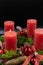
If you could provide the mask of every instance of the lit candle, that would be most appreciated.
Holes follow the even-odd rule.
[[[39,28],[35,30],[34,42],[34,44],[36,48],[36,49],[43,50],[43,28]]]
[[[13,31],[9,30],[11,31],[8,31],[4,33],[5,41],[5,46],[6,50],[12,50],[10,49],[16,50],[17,46],[17,33]]]
[[[36,19],[28,19],[27,22],[27,33],[28,37],[33,38],[34,36],[34,30],[36,29],[37,21]]]
[[[9,31],[11,29],[13,32],[14,30],[14,22],[12,21],[5,21],[4,24],[4,31]]]

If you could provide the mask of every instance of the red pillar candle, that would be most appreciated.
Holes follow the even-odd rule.
[[[36,48],[36,49],[43,50],[43,28],[39,28],[35,30],[34,42],[34,44]]]
[[[14,22],[12,21],[5,21],[4,24],[4,31],[9,31],[11,29],[13,32],[14,28]]]
[[[27,22],[27,33],[28,37],[33,38],[34,36],[34,31],[36,28],[37,20],[35,19],[28,19]]]
[[[6,50],[12,50],[10,49],[16,50],[17,46],[17,33],[13,31],[8,31],[4,33],[5,41],[5,46]]]

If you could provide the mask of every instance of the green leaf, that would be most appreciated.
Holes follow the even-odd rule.
[[[0,60],[2,58],[2,54],[0,54]]]
[[[24,42],[27,42],[31,45],[33,45],[33,40],[30,38],[28,38],[24,36],[19,36],[18,39],[18,46],[22,46],[26,43]]]
[[[4,62],[0,63],[0,65],[6,65],[3,63]]]
[[[16,55],[16,52],[13,50],[8,50],[10,51],[5,50],[5,54],[0,54],[0,58],[4,58],[2,59],[6,58],[9,59]]]
[[[43,51],[41,50],[37,50],[38,54],[39,54],[43,55]]]
[[[16,51],[12,50],[11,50],[8,52],[12,55],[15,55],[16,53]]]
[[[30,38],[26,38],[26,42],[27,42],[31,45],[33,45],[33,40]]]
[[[6,58],[11,58],[17,53],[13,50],[11,50],[7,51],[6,49],[5,54]]]
[[[28,65],[32,65],[30,62]]]
[[[23,46],[26,38],[24,37],[26,36],[19,36],[18,39],[18,46]]]
[[[4,42],[4,36],[0,36],[0,41],[3,42]]]
[[[6,58],[6,55],[4,54],[2,54],[1,58]]]

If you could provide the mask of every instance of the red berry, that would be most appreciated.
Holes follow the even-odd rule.
[[[32,52],[31,48],[28,48],[29,55],[33,53]]]
[[[24,35],[25,33],[26,32],[22,31],[21,30],[20,35]]]
[[[0,50],[0,54],[3,54],[3,50]]]
[[[36,51],[34,44],[31,48],[33,52],[37,52]]]
[[[33,62],[33,58],[32,57],[31,62]]]
[[[5,49],[5,42],[3,42],[2,48]]]
[[[26,53],[27,49],[26,47],[24,51],[25,51]]]

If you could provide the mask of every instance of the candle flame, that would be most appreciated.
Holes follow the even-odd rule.
[[[10,31],[11,33],[11,28]]]

